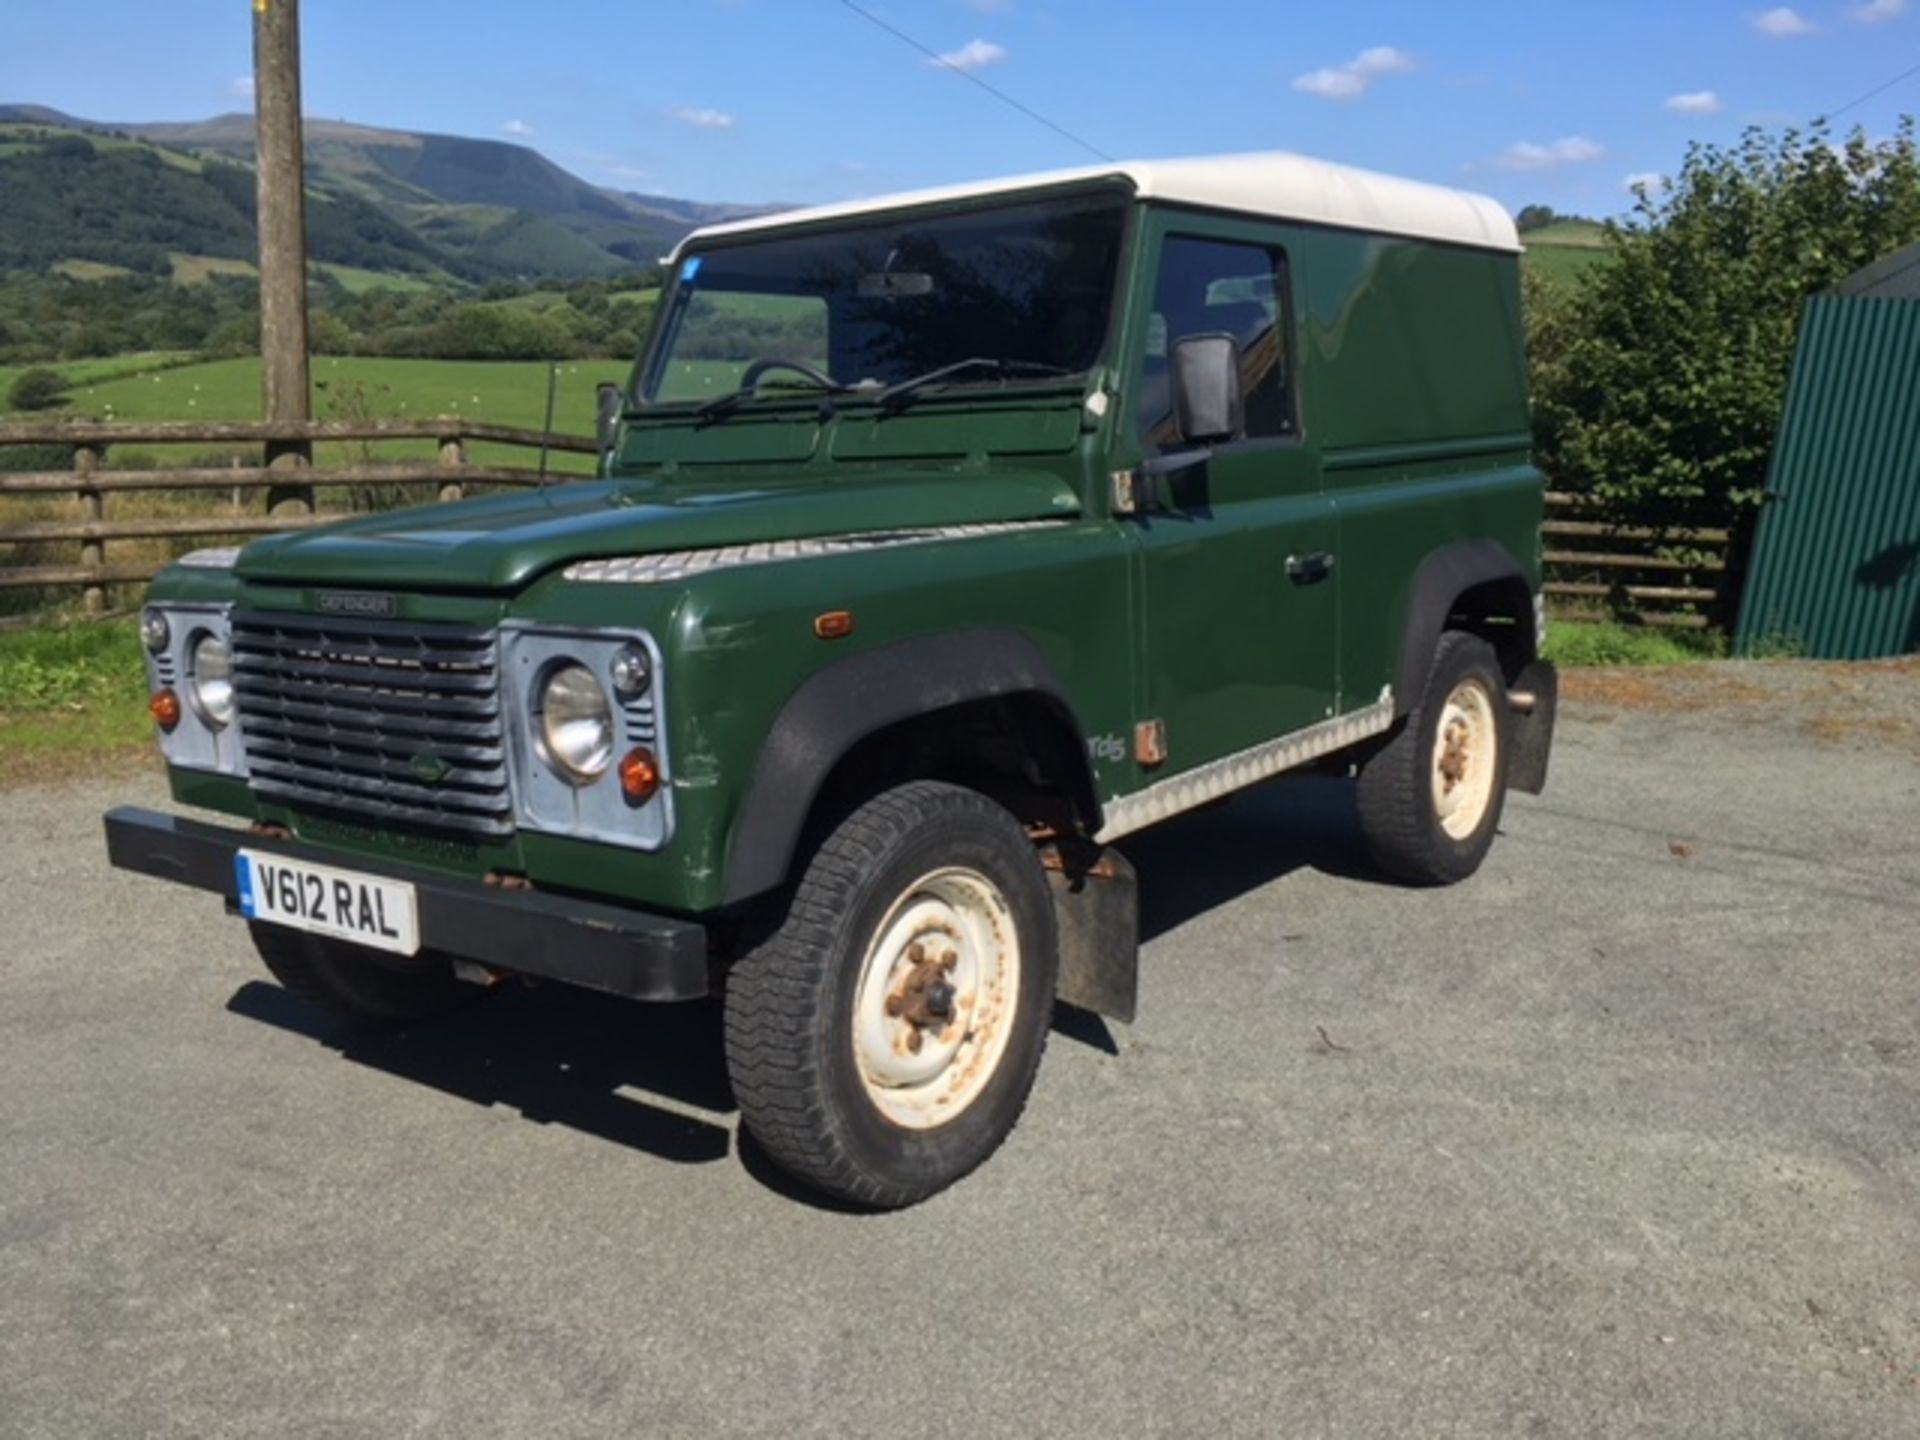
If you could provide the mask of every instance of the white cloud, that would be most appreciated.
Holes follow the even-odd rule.
[[[252,76],[239,76],[230,81],[228,87],[228,94],[234,98],[252,99],[255,92],[255,82]]]
[[[681,123],[695,128],[708,129],[729,129],[735,127],[736,119],[732,114],[710,108],[686,106],[677,106],[669,112],[671,118]]]
[[[983,39],[974,39],[958,49],[941,54],[931,63],[966,72],[976,71],[1004,62],[1008,57],[1008,51],[999,44]]]
[[[1407,73],[1416,68],[1414,57],[1410,53],[1391,46],[1381,46],[1368,49],[1343,65],[1315,70],[1297,77],[1292,83],[1295,90],[1323,99],[1339,102],[1357,99],[1367,93],[1378,79],[1388,75]]]
[[[1690,92],[1673,95],[1665,101],[1665,108],[1676,113],[1687,114],[1715,114],[1723,109],[1722,99],[1715,91]]]
[[[1545,144],[1527,141],[1517,142],[1488,163],[1498,168],[1519,171],[1539,171],[1567,165],[1590,163],[1603,158],[1607,152],[1602,145],[1584,137],[1569,137]]]
[[[1657,193],[1667,185],[1667,177],[1659,172],[1636,172],[1626,176],[1623,183],[1626,190],[1632,193],[1644,188],[1650,192]]]
[[[1895,20],[1906,14],[1910,7],[1909,0],[1867,0],[1852,7],[1850,15],[1858,24],[1875,25]]]
[[[1767,37],[1776,39],[1797,37],[1813,33],[1817,27],[1791,7],[1781,6],[1753,15],[1752,20],[1753,27]]]
[[[508,121],[502,127],[502,133],[508,136],[516,138],[531,138],[535,133],[533,127],[522,119],[515,118]]]
[[[621,163],[610,163],[603,166],[604,172],[615,179],[630,182],[644,182],[652,179],[652,173],[645,168]]]

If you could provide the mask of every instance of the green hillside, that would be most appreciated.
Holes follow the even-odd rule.
[[[159,276],[173,273],[175,254],[249,263],[254,252],[255,178],[241,165],[78,131],[14,124],[0,127],[0,217],[0,271],[48,272],[77,261]],[[316,191],[309,200],[308,243],[315,261],[402,274],[426,274],[449,268],[447,256],[399,220],[351,194]]]
[[[316,262],[393,275],[480,282],[492,279],[589,279],[651,266],[689,231],[702,223],[756,212],[753,208],[632,195],[588,184],[527,147],[489,140],[388,130],[312,119],[306,124],[310,242]],[[99,276],[99,266],[165,276],[173,255],[249,260],[253,251],[253,120],[234,114],[203,122],[102,125],[33,105],[0,105],[0,214],[9,222],[0,233],[0,271]]]

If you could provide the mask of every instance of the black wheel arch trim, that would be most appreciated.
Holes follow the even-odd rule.
[[[1421,563],[1409,588],[1394,684],[1395,717],[1406,715],[1421,695],[1436,646],[1458,597],[1475,587],[1497,581],[1515,581],[1531,600],[1534,590],[1524,568],[1506,548],[1497,541],[1485,538],[1453,543],[1431,552]],[[1537,641],[1530,612],[1520,617],[1525,664],[1537,659]]]
[[[1081,725],[1071,698],[1038,644],[1018,629],[984,626],[885,644],[836,662],[814,673],[789,697],[766,736],[750,784],[730,832],[724,903],[733,904],[773,889],[786,878],[803,828],[828,776],[855,745],[893,725],[972,702],[1025,695],[1039,698],[1073,735],[1071,801],[1089,835],[1099,831],[1101,812]]]

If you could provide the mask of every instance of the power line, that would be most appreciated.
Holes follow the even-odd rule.
[[[1103,161],[1113,163],[1114,158],[1094,145],[987,82],[971,71],[953,62],[853,0],[838,0],[843,6],[917,51],[933,62],[970,82],[1010,107]]]
[[[1880,95],[1909,79],[1920,75],[1920,65],[1917,65],[1836,110],[1830,111],[1821,117],[1830,121]]]

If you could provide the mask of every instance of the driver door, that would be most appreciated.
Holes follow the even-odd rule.
[[[1145,457],[1178,458],[1186,447],[1175,420],[1169,359],[1175,342],[1192,335],[1229,333],[1239,346],[1246,423],[1243,436],[1213,447],[1210,459],[1139,487],[1154,499],[1129,519],[1138,631],[1137,716],[1162,725],[1167,758],[1159,779],[1325,721],[1334,715],[1339,615],[1332,573],[1336,532],[1334,512],[1322,490],[1317,455],[1302,436],[1293,321],[1298,275],[1279,236],[1257,224],[1163,212],[1149,218],[1144,239],[1153,257],[1147,332],[1131,367],[1134,422]]]

